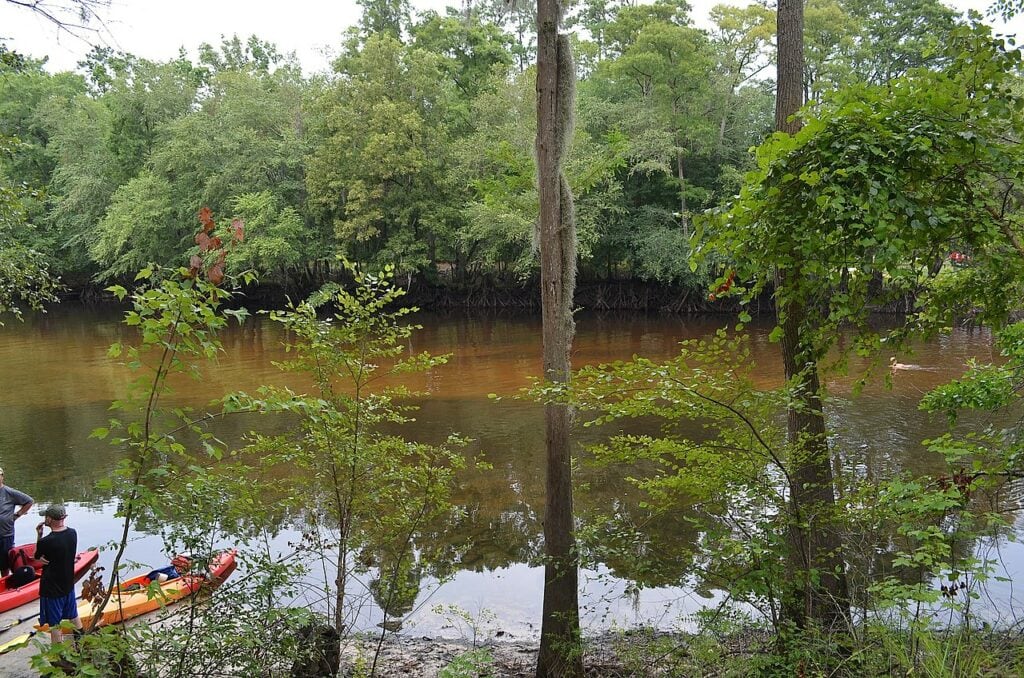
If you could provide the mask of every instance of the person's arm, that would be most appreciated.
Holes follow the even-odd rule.
[[[45,547],[43,543],[43,532],[45,525],[45,520],[36,526],[37,538],[35,553],[34,555],[35,559],[48,563],[48,562],[44,555]]]
[[[14,514],[14,519],[26,515],[31,509],[34,503],[33,497],[19,491],[14,491],[13,494],[16,504],[20,504],[20,510]]]

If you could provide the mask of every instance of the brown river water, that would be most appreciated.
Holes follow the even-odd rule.
[[[542,587],[540,521],[543,514],[543,417],[539,406],[512,399],[492,400],[488,395],[512,396],[540,371],[540,320],[529,316],[418,313],[414,320],[425,327],[411,341],[410,350],[452,355],[447,365],[415,378],[411,386],[429,393],[407,435],[420,440],[441,441],[453,430],[473,439],[469,453],[484,453],[494,469],[464,473],[455,500],[466,509],[464,518],[441,536],[462,550],[451,579],[439,587],[426,580],[405,630],[440,635],[466,634],[449,614],[432,610],[435,605],[454,605],[467,612],[487,632],[499,629],[511,636],[531,635],[539,628]],[[111,500],[95,488],[121,454],[105,442],[88,438],[91,431],[107,422],[109,402],[123,394],[129,371],[105,355],[111,342],[134,339],[115,308],[65,307],[20,323],[10,318],[0,330],[0,461],[9,484],[32,495],[39,502],[64,501],[72,508],[69,523],[78,529],[82,543],[102,545],[119,536]],[[899,358],[922,368],[897,372],[891,390],[877,380],[854,398],[849,377],[829,381],[829,389],[839,399],[830,409],[831,423],[846,447],[886,468],[926,471],[935,463],[919,444],[944,426],[916,409],[919,398],[929,389],[962,373],[967,359],[994,360],[990,332],[963,329]],[[617,563],[597,563],[583,572],[582,620],[590,629],[647,622],[670,627],[710,601],[683,586],[648,580]],[[680,340],[707,336],[733,322],[727,317],[585,314],[578,317],[573,366],[643,356],[654,359],[674,356]],[[203,382],[183,384],[174,397],[197,406],[233,390],[252,390],[264,383],[287,383],[270,361],[284,357],[281,332],[274,322],[256,318],[240,328],[234,325],[222,336],[225,352]],[[618,472],[583,467],[577,477],[589,488],[576,497],[580,513],[635,500],[635,493]],[[778,346],[767,341],[769,326],[750,327],[757,380],[767,386],[781,382]],[[161,564],[160,541],[155,535],[137,533],[128,554],[138,561]],[[667,552],[695,537],[681,521],[658,525],[656,538]],[[1002,544],[1000,553],[1011,576],[1024,565],[1024,554],[1013,544]],[[378,612],[369,604],[360,624],[371,627]],[[227,437],[260,425],[238,420]],[[31,538],[30,527],[20,524],[19,542]],[[1012,598],[1012,586],[1002,586],[995,595]],[[597,441],[596,432],[582,431],[583,442]],[[284,550],[289,532],[280,537]]]

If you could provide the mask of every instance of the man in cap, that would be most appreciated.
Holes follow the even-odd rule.
[[[33,504],[33,499],[28,495],[4,484],[4,471],[0,467],[0,576],[10,575],[10,564],[8,560],[9,551],[14,546],[15,536],[15,520],[29,512]]]
[[[62,621],[69,620],[76,629],[81,629],[75,593],[74,565],[77,548],[77,532],[64,524],[68,513],[62,504],[52,504],[40,512],[45,520],[37,526],[36,558],[44,563],[40,583],[40,626],[49,625],[52,643],[63,642],[64,636],[61,626]],[[50,534],[43,536],[44,527],[50,527]]]

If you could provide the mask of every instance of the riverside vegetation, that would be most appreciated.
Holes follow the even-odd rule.
[[[643,359],[583,368],[564,380],[537,383],[524,397],[577,410],[584,425],[611,426],[607,440],[580,456],[579,463],[626,464],[652,516],[688,508],[701,538],[658,577],[725,593],[723,603],[696,616],[697,633],[626,644],[618,671],[680,675],[1018,675],[1024,659],[1011,609],[993,625],[973,608],[997,568],[975,544],[1014,535],[1016,506],[1004,496],[1021,474],[1020,395],[1024,374],[1024,325],[1017,323],[1024,271],[1018,188],[1024,177],[1021,53],[980,24],[965,25],[928,2],[914,9],[928,27],[874,52],[866,40],[836,40],[821,61],[798,71],[797,88],[819,96],[799,112],[782,109],[780,130],[761,144],[746,175],[731,178],[739,195],[699,218],[690,212],[717,204],[725,163],[705,186],[686,168],[723,154],[730,118],[701,138],[699,84],[724,64],[708,35],[687,25],[685,6],[662,2],[634,7],[586,6],[594,55],[582,82],[608,97],[579,103],[583,123],[565,170],[577,199],[582,262],[638,274],[659,259],[639,253],[639,238],[657,231],[656,252],[671,252],[673,271],[741,307],[738,326],[706,342],[685,343],[676,359],[659,363]],[[404,355],[400,281],[449,261],[456,273],[533,270],[527,234],[535,211],[530,155],[515,108],[528,102],[529,77],[500,69],[528,63],[529,41],[481,63],[417,51],[419,36],[476,29],[500,42],[511,38],[496,25],[430,15],[414,27],[370,2],[336,66],[344,77],[315,81],[314,120],[294,115],[307,85],[259,40],[203,51],[207,71],[182,60],[161,65],[104,53],[89,61],[92,95],[77,93],[45,111],[82,125],[9,152],[4,175],[44,179],[60,191],[46,198],[12,186],[3,195],[2,229],[23,247],[48,228],[52,242],[77,243],[57,270],[116,279],[134,270],[139,289],[107,288],[133,304],[124,321],[140,331],[138,345],[112,347],[111,356],[141,374],[115,407],[123,416],[95,432],[125,451],[109,486],[126,527],[140,520],[162,525],[168,551],[208,552],[228,539],[245,554],[248,575],[176,608],[180,624],[110,628],[86,635],[81,648],[41,650],[33,662],[47,674],[124,675],[319,675],[340,659],[332,648],[352,643],[350,574],[369,574],[380,609],[400,617],[416,590],[410,583],[437,558],[417,537],[458,514],[448,497],[464,438],[428,447],[395,434],[411,421],[401,374],[435,367],[442,358]],[[902,469],[868,469],[825,424],[828,402],[820,375],[847,369],[850,350],[875,360],[860,379],[882,378],[885,357],[966,317],[997,327],[1000,364],[972,364],[962,377],[924,396],[921,407],[947,418],[951,430],[926,444],[948,467],[926,478]],[[227,395],[209,413],[162,405],[172,373],[198,375],[220,349],[216,333],[238,310],[231,287],[250,278],[230,273],[251,263],[270,278],[303,275],[312,283],[345,270],[344,279],[271,316],[288,328],[293,358],[281,367],[309,375],[315,397],[271,388]],[[574,558],[652,564],[651,550],[672,548],[612,514],[576,517]],[[773,391],[755,385],[743,330],[754,300],[769,291],[776,300],[788,382]],[[748,78],[766,37],[761,6],[718,16],[747,18],[736,40],[728,111],[764,90]],[[226,447],[203,427],[211,417],[290,417],[286,435],[252,434],[246,447]],[[222,234],[204,207],[188,266],[148,263],[181,250],[185,216],[206,203],[240,217]],[[54,293],[46,269],[5,282],[5,307],[38,304]],[[282,563],[268,547],[268,532],[287,508],[305,531],[301,553]],[[872,3],[835,5],[860,39],[887,28]],[[870,321],[870,309],[894,297],[911,299],[912,311],[895,330],[882,332]],[[20,63],[8,83],[84,88],[84,81]],[[467,111],[490,112],[509,126],[434,137],[428,122],[486,120]],[[368,648],[346,658],[347,672],[380,674],[387,624]],[[466,139],[464,166],[503,168],[467,181],[437,170]],[[323,592],[323,609],[290,609],[284,601],[313,578]],[[487,675],[488,653],[477,649],[445,669],[448,675]],[[340,247],[369,269],[297,253],[313,242]],[[283,464],[301,469],[294,484],[269,489],[241,479],[272,473]],[[629,235],[623,250],[600,249],[603,220],[614,216]],[[283,92],[278,109],[227,98],[234,89]],[[1007,427],[964,422],[964,412],[1008,410]],[[624,435],[620,422],[638,418],[662,422],[658,434]],[[466,240],[465,232],[518,225],[519,250],[492,233]],[[274,115],[266,128],[211,124]],[[670,227],[643,215],[670,214],[666,195],[680,203]],[[482,192],[464,200],[433,201],[465,187]],[[852,328],[855,341],[835,346],[839,327]],[[779,46],[783,50],[784,16],[794,3],[780,3]],[[307,214],[272,193],[289,189]],[[50,156],[50,142],[66,151],[64,166]],[[106,587],[115,586],[123,568],[118,556]],[[75,204],[93,189],[110,199]],[[779,85],[795,82],[780,58]],[[276,254],[294,251],[298,264],[282,265]],[[407,129],[406,145],[381,132]],[[30,248],[4,251],[13,259],[31,257]],[[282,154],[260,163],[256,149]],[[305,148],[306,129],[322,135]],[[570,676],[587,662],[567,661]]]
[[[433,302],[518,307],[534,303],[537,265],[532,246],[538,199],[534,164],[536,12],[529,4],[487,0],[463,9],[412,14],[407,3],[361,0],[361,21],[344,36],[330,73],[303,74],[294,58],[254,35],[200,47],[197,59],[181,56],[158,62],[97,47],[75,72],[49,73],[38,54],[0,60],[0,136],[13,141],[0,147],[0,177],[28,189],[9,242],[36,253],[75,292],[117,282],[123,284],[147,265],[177,266],[174,254],[190,244],[192,217],[201,206],[246,219],[248,237],[229,254],[235,270],[252,267],[264,287],[311,291],[342,273],[336,254],[375,270],[388,263],[413,294]],[[773,58],[774,11],[764,6],[716,6],[708,29],[698,29],[684,0],[660,0],[651,4],[586,0],[566,9],[565,24],[572,28],[577,78],[577,122],[565,171],[575,199],[580,287],[594,291],[594,307],[706,309],[706,285],[720,273],[717,260],[693,269],[689,266],[694,215],[729,200],[753,165],[748,149],[761,143],[772,127],[773,83],[763,78]],[[878,0],[811,0],[806,12],[806,89],[810,98],[861,82],[884,85],[916,67],[940,67],[952,31],[968,21],[935,0],[895,3]],[[683,293],[646,302],[638,285],[644,281]]]

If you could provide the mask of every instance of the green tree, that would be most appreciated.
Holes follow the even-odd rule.
[[[624,4],[618,8],[611,23],[605,27],[608,49],[613,56],[621,55],[637,40],[641,32],[650,24],[671,24],[677,26],[689,26],[691,6],[684,0],[657,0],[651,4]]]
[[[108,209],[95,230],[94,239],[89,248],[90,257],[101,267],[99,275],[102,279],[117,279],[141,269],[151,262],[166,262],[168,251],[182,251],[186,245],[180,229],[175,227],[178,222],[169,184],[151,172],[146,171],[122,185],[115,191]]]
[[[950,38],[957,23],[955,12],[937,0],[912,0],[908,2],[894,2],[890,0],[843,0],[843,7],[862,27],[855,39],[850,66],[855,75],[871,83],[884,84],[914,68],[929,66],[940,66],[947,57],[942,47]]]
[[[410,24],[411,7],[409,0],[357,0],[357,4],[362,8],[359,25],[363,36],[367,38],[378,35],[386,35],[397,40],[402,40]]]
[[[511,37],[492,24],[482,23],[478,15],[473,14],[466,18],[459,15],[450,7],[446,16],[441,16],[434,12],[427,12],[412,30],[415,46],[428,52],[445,57],[444,68],[448,76],[469,103],[484,90],[493,86],[494,73],[505,73],[512,64]]]
[[[812,254],[793,248],[789,238],[799,239],[802,234],[795,229],[782,232],[779,258],[764,260],[772,262],[778,327],[785,376],[794,396],[787,408],[788,439],[793,448],[788,519],[785,524],[789,548],[787,552],[788,588],[783,598],[783,618],[800,629],[813,624],[827,631],[837,630],[849,616],[848,588],[843,565],[839,533],[830,522],[835,516],[835,491],[832,464],[826,431],[818,362],[822,356],[810,338],[818,321],[807,296],[787,293],[807,273],[803,269],[812,262]],[[801,0],[784,0],[777,9],[777,88],[775,126],[780,133],[795,134],[803,122],[796,116],[803,103],[804,58],[803,53],[803,5]]]
[[[632,43],[614,63],[620,81],[631,83],[636,88],[628,131],[634,148],[632,171],[648,174],[663,172],[674,177],[677,183],[678,206],[683,234],[689,236],[690,211],[688,195],[694,193],[687,180],[687,162],[694,154],[707,153],[715,147],[716,124],[707,103],[711,99],[710,80],[715,62],[703,33],[692,28],[657,21],[641,28]]]
[[[772,284],[779,309],[779,328],[794,400],[791,407],[792,442],[812,446],[792,473],[808,496],[794,490],[794,501],[820,506],[821,520],[830,521],[831,471],[820,406],[823,391],[816,374],[841,325],[856,328],[858,349],[870,352],[897,345],[909,328],[901,328],[884,338],[867,322],[870,307],[915,294],[920,312],[908,327],[931,328],[946,326],[965,304],[974,304],[982,318],[1005,318],[1009,302],[1002,289],[1014,295],[1021,265],[1019,228],[1013,208],[1012,190],[1022,169],[1019,147],[1009,140],[1019,136],[1018,101],[1009,84],[1016,80],[1021,57],[981,27],[960,30],[948,48],[949,67],[940,72],[921,70],[883,86],[862,86],[834,94],[801,128],[775,136],[758,151],[759,169],[748,177],[739,198],[715,226],[714,243],[737,263],[737,279],[751,281],[748,294],[756,294]],[[979,264],[966,275],[944,275],[942,261],[953,250],[977,251]],[[818,568],[833,572],[838,545],[819,542],[822,550]],[[774,278],[765,262],[774,262],[787,274]],[[799,464],[811,464],[807,480],[800,477]],[[977,97],[979,91],[999,91],[999,96]],[[824,620],[832,617],[830,603],[824,602]],[[824,524],[817,535],[833,534]]]
[[[50,135],[47,150],[56,166],[49,187],[49,210],[46,233],[61,256],[61,268],[82,277],[95,273],[94,261],[102,268],[101,275],[129,274],[151,261],[168,264],[172,252],[180,252],[187,236],[180,224],[187,223],[199,204],[184,212],[172,209],[174,203],[164,202],[157,211],[165,217],[173,213],[174,221],[148,221],[137,225],[121,218],[135,208],[122,203],[139,197],[139,189],[161,188],[152,195],[144,196],[151,213],[154,199],[168,199],[169,193],[156,176],[145,171],[162,138],[165,127],[191,110],[196,98],[199,79],[189,61],[182,59],[165,63],[156,63],[96,48],[85,62],[95,97],[81,95],[69,100],[52,101],[39,112]],[[108,214],[116,198],[122,201],[114,214]],[[132,237],[136,226],[147,237]],[[87,251],[94,260],[83,260]],[[128,218],[145,215],[137,212]]]
[[[830,89],[860,82],[884,84],[912,69],[922,67],[941,68],[945,59],[943,48],[958,22],[956,13],[936,0],[914,0],[910,2],[890,2],[886,0],[815,0],[807,4],[805,36],[807,56],[807,66],[805,74],[805,97],[811,99]]]
[[[3,162],[7,174],[30,186],[41,188],[48,185],[54,169],[54,160],[46,152],[50,132],[45,123],[45,107],[57,105],[85,92],[85,83],[80,76],[69,73],[49,74],[45,71],[43,62],[26,58],[17,68],[10,68],[0,65],[0,135],[17,138],[21,143],[15,148],[7,149]]]
[[[111,115],[101,102],[84,96],[59,104],[53,101],[43,116],[51,137],[46,151],[53,159],[55,167],[47,193],[46,231],[59,269],[80,283],[94,275],[95,266],[88,256],[88,249],[95,237],[95,229],[105,214],[114,193],[118,187],[117,178],[119,171],[110,148],[105,142],[111,132]]]
[[[325,602],[335,628],[342,637],[350,632],[359,604],[351,600],[354,578],[378,554],[383,554],[376,587],[386,614],[408,604],[410,574],[435,558],[430,543],[418,539],[432,522],[453,512],[449,499],[453,472],[464,465],[464,459],[454,451],[466,442],[454,434],[442,446],[413,442],[394,432],[396,427],[412,422],[410,399],[418,395],[402,383],[410,374],[426,371],[446,361],[426,354],[405,355],[407,341],[418,326],[403,324],[402,319],[415,309],[392,306],[405,293],[392,284],[393,270],[387,269],[379,276],[356,273],[353,292],[332,284],[302,304],[269,315],[289,332],[291,359],[279,363],[283,370],[309,376],[315,385],[314,395],[299,395],[286,388],[264,387],[257,398],[239,394],[232,398],[233,407],[293,413],[299,422],[292,432],[278,436],[255,435],[251,449],[264,457],[267,464],[285,464],[302,472],[291,477],[290,497],[305,512],[309,530],[317,534],[312,546],[325,563]],[[319,313],[327,307],[334,313],[324,319]]]
[[[44,254],[24,241],[32,239],[26,223],[23,203],[24,189],[9,183],[0,166],[0,316],[9,313],[20,318],[25,307],[42,310],[45,303],[57,300],[57,293],[61,288],[59,281],[51,272]],[[12,139],[0,135],[0,158],[8,154],[9,150],[18,146]]]
[[[451,240],[452,214],[445,205],[455,187],[451,186],[445,171],[450,162],[450,134],[446,117],[453,103],[454,86],[446,76],[445,59],[418,48],[406,46],[392,37],[383,34],[370,36],[363,47],[352,46],[334,65],[345,77],[336,79],[316,100],[310,122],[312,151],[306,161],[310,205],[315,218],[331,225],[342,250],[354,260],[396,265],[401,273],[409,275],[447,257],[445,247]]]
[[[491,23],[513,37],[514,41],[511,51],[520,73],[524,72],[535,61],[537,48],[537,9],[534,3],[509,3],[502,0],[486,0],[478,5],[476,10],[484,23]]]
[[[267,192],[279,211],[291,206],[289,221],[298,215],[305,226],[303,207],[305,192],[302,161],[305,151],[301,113],[302,85],[293,63],[285,62],[273,71],[266,71],[277,59],[264,56],[274,49],[256,40],[243,49],[237,39],[225,42],[222,52],[208,51],[205,57],[212,69],[206,77],[208,92],[197,110],[182,111],[158,126],[159,140],[145,156],[145,168],[127,182],[119,184],[91,237],[90,254],[102,267],[101,276],[108,277],[127,274],[149,261],[166,264],[170,254],[189,246],[192,233],[180,226],[188,214],[204,204],[222,213],[233,210],[238,196]],[[324,240],[311,233],[304,247],[298,239],[289,248],[263,249],[264,255],[280,254],[283,260],[267,260],[260,265],[265,271],[304,268],[307,261],[322,255]],[[258,226],[261,235],[248,249],[265,246],[262,224]],[[118,168],[115,154],[110,153],[103,158]],[[301,263],[295,261],[291,249],[298,248]],[[163,65],[176,71],[178,65]]]
[[[753,4],[743,8],[717,4],[712,8],[710,17],[716,26],[711,35],[717,55],[719,76],[714,80],[725,79],[718,85],[724,87],[724,99],[720,115],[718,146],[720,153],[724,148],[727,130],[743,120],[735,113],[743,108],[739,103],[738,90],[765,69],[768,63],[766,52],[774,36],[773,13],[762,5]]]
[[[310,241],[308,231],[300,213],[293,206],[283,206],[277,196],[268,191],[240,195],[234,200],[233,211],[245,222],[247,239],[229,254],[229,263],[235,270],[253,270],[260,276],[262,281],[285,285],[301,279],[312,277],[306,264],[315,257],[315,252],[328,248],[330,243]]]

